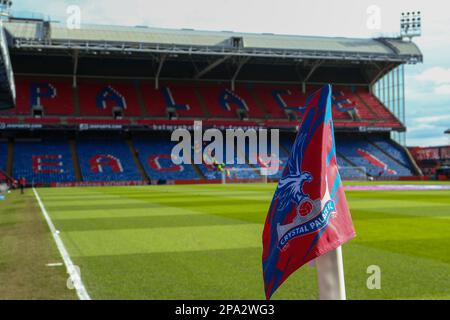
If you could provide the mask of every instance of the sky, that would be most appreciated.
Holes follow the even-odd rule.
[[[201,30],[227,30],[243,32],[352,37],[363,37],[396,36],[399,32],[399,21],[401,12],[410,11],[421,11],[423,23],[422,36],[414,39],[424,55],[424,64],[406,66],[406,106],[407,146],[423,146],[446,145],[450,143],[450,137],[444,135],[444,131],[450,127],[450,2],[442,0],[419,1],[415,0],[321,0],[189,0],[129,0],[125,1],[107,0],[13,0],[13,10],[40,12],[63,22],[68,18],[67,8],[72,5],[80,6],[81,24],[145,25],[155,27],[180,28],[191,28]]]

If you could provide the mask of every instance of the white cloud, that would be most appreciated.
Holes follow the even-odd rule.
[[[410,133],[421,131],[432,129],[434,129],[434,126],[426,124],[419,124],[421,125],[409,126],[407,132]]]
[[[442,85],[435,88],[435,93],[445,95],[450,95],[450,84],[444,84],[446,85]],[[449,107],[450,109],[450,106]]]
[[[418,81],[429,82],[440,85],[443,84],[450,84],[450,68],[446,69],[447,68],[437,67],[434,67],[427,69],[420,74],[412,77]]]
[[[413,120],[416,122],[425,123],[429,124],[433,123],[440,122],[443,120],[449,120],[450,123],[450,115],[446,114],[448,115],[441,115],[422,117],[418,117]]]

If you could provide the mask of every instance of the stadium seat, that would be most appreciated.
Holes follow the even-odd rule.
[[[148,82],[143,82],[141,88],[143,95],[144,101],[147,107],[147,110],[150,115],[160,117],[167,116],[167,111],[169,107],[175,109],[178,116],[186,118],[206,117],[204,113],[195,92],[195,86],[182,84],[173,84],[161,85],[159,89],[154,89],[154,83]]]
[[[398,163],[397,160],[400,153],[391,152],[394,145],[387,139],[381,139],[376,140],[380,145],[381,148],[390,146],[386,153],[377,148],[364,138],[356,136],[351,138],[341,138],[337,137],[336,144],[338,155],[337,159],[339,167],[344,168],[340,174],[345,178],[365,178],[364,171],[357,167],[365,167],[367,173],[373,176],[412,176],[412,164],[409,162]],[[293,143],[293,137],[282,137],[280,143],[289,151]],[[351,163],[339,156],[340,153]]]
[[[397,120],[391,112],[372,94],[371,94],[367,91],[361,89],[356,92],[359,96],[368,106],[377,116],[378,120],[384,120],[395,121]]]
[[[67,118],[66,121],[69,124],[91,124],[112,125],[126,125],[130,124],[130,120],[128,119],[116,119],[108,118],[110,119],[100,118],[95,118],[81,117],[79,118]]]
[[[319,86],[308,86],[306,94],[303,94],[299,86],[287,85],[282,86],[260,85],[255,85],[254,89],[261,100],[267,107],[269,118],[286,118],[286,114],[284,110],[288,109],[295,110],[297,114],[297,116],[301,118],[303,112],[303,108],[306,104],[307,97],[315,91],[321,88]],[[354,120],[350,114],[353,112],[358,116],[358,107],[352,99],[343,91],[338,88],[333,90],[332,101],[332,108],[333,116],[335,120],[351,121]]]
[[[388,140],[376,137],[373,137],[369,138],[369,142],[370,141],[377,146],[382,149],[385,150],[386,153],[390,155],[403,165],[407,167],[411,167],[411,162],[406,153],[405,150],[401,149],[399,146],[394,144]]]
[[[253,90],[260,100],[265,106],[267,110],[267,117],[271,119],[276,118],[286,119],[285,109],[300,110],[302,109],[298,109],[304,107],[306,102],[306,96],[301,91],[299,87],[290,85],[277,86],[273,85],[253,85]]]
[[[280,151],[280,154],[278,162],[278,167],[279,165],[277,172],[269,175],[268,176],[269,179],[280,179],[284,170],[286,164],[287,164],[289,157],[288,155],[284,154],[284,151]],[[260,157],[258,157],[258,163],[257,167],[260,169],[265,168],[269,168],[265,160]]]
[[[70,115],[74,113],[74,107],[70,80],[64,79],[36,79],[20,78],[20,77],[16,79],[16,89],[17,93],[16,108],[12,110],[13,113],[23,115],[30,115],[33,106],[42,106],[44,110],[44,115]]]
[[[142,95],[146,108],[147,114],[152,117],[167,118],[167,113],[166,102],[163,95],[159,89],[155,89],[153,83],[145,82],[140,83],[140,88]]]
[[[70,149],[67,141],[60,139],[47,139],[43,140],[30,140],[16,141],[14,145],[14,154],[13,177],[17,179],[23,176],[29,183],[44,184],[49,184],[53,182],[71,182],[75,181],[74,170]]]
[[[395,127],[401,126],[400,122],[395,117],[378,99],[365,88],[336,87],[334,90],[338,90],[344,94],[354,105],[358,113],[359,118],[362,120],[370,120],[378,122],[377,125],[384,123],[389,122],[388,126]]]
[[[375,176],[409,176],[413,175],[410,168],[400,164],[379,149],[374,146],[365,139],[354,137],[355,138],[340,139],[337,142],[337,150],[357,167],[365,167],[368,174]]]
[[[106,82],[98,80],[79,80],[79,92],[80,110],[82,115],[93,116],[105,116],[112,117],[113,109],[115,107],[122,109],[124,117],[131,116],[141,116],[141,110],[138,103],[137,92],[135,85],[130,81],[120,81]]]
[[[198,89],[205,101],[209,111],[212,117],[227,118],[238,118],[237,110],[242,110],[247,114],[249,118],[256,119],[264,118],[264,113],[255,103],[250,93],[251,87],[249,86],[236,86],[235,91],[232,91],[229,86],[221,85],[201,85]]]
[[[244,180],[260,180],[261,178],[258,167],[257,165],[250,166],[246,160],[245,153],[236,150],[234,154],[233,164],[226,164],[227,156],[230,151],[225,148],[224,147],[223,162],[225,165],[225,173],[218,171],[213,165],[209,165],[205,163],[198,165],[204,176],[209,180],[220,180],[223,178],[223,174],[225,174],[228,180],[235,181]],[[238,164],[238,162],[245,162],[242,164]]]
[[[157,139],[153,138],[148,138],[146,139],[135,139],[134,144],[140,160],[147,174],[152,181],[163,180],[172,180],[176,181],[183,180],[199,180],[200,177],[191,164],[174,165],[171,159],[171,154],[173,146],[175,146],[175,142],[171,142],[169,138],[161,138]]]
[[[20,121],[18,117],[8,116],[3,116],[3,113],[1,117],[0,115],[0,123],[9,124],[15,123],[19,123],[19,121]],[[1,111],[6,114],[7,111]]]
[[[77,142],[77,150],[83,181],[94,182],[129,181],[142,181],[143,179],[137,168],[127,144],[122,140],[118,139],[84,138],[80,138]]]
[[[5,171],[6,171],[7,159],[7,141],[1,141],[0,139],[0,170]]]
[[[360,117],[360,113],[359,109],[355,103],[343,91],[337,90],[333,90],[332,99],[332,114],[334,120],[345,120],[349,121],[359,119]],[[353,119],[351,115],[353,113],[354,117]]]
[[[352,164],[338,155],[337,156],[337,160],[339,171],[340,174],[343,179],[360,179],[365,180],[367,176],[365,171],[353,166]]]
[[[61,119],[58,117],[46,117],[42,118],[25,118],[24,121],[25,123],[32,124],[61,124]]]

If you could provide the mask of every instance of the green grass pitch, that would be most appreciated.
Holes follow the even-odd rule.
[[[75,264],[80,266],[82,279],[93,299],[264,299],[261,265],[261,234],[267,212],[276,184],[238,184],[234,185],[199,185],[177,186],[38,189],[39,193]],[[450,191],[346,191],[358,237],[343,247],[347,293],[348,299],[450,299]],[[315,268],[304,266],[286,281],[274,295],[274,299],[316,299],[318,294]],[[369,290],[366,285],[369,265],[378,265],[381,269],[381,290]]]

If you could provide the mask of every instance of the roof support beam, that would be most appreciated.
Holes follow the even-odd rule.
[[[160,74],[162,70],[162,69],[167,57],[167,54],[163,54],[165,55],[162,55],[159,61],[158,69],[156,74],[155,77],[155,89],[159,89],[159,80]]]
[[[372,90],[373,85],[381,78],[382,78],[387,71],[394,67],[394,64],[390,63],[386,64],[383,68],[381,68],[376,64],[375,64],[379,71],[370,83],[370,90]]]
[[[318,60],[313,66],[309,72],[303,80],[302,83],[302,92],[305,93],[306,93],[306,83],[314,73],[317,69],[318,68],[326,61],[322,60]]]
[[[230,58],[230,56],[225,56],[223,57],[218,59],[213,62],[206,67],[202,70],[197,73],[194,78],[197,79],[201,78],[201,77],[221,64]]]
[[[73,68],[73,78],[72,87],[75,88],[77,87],[77,77],[78,63],[78,59],[79,55],[78,54],[78,50],[75,50],[74,53],[73,57],[74,61]]]
[[[231,80],[231,90],[234,91],[235,89],[235,82],[238,75],[242,68],[245,64],[246,63],[250,60],[250,57],[246,57],[240,61],[238,67],[235,72]]]
[[[256,49],[241,51],[224,50],[223,48],[216,48],[196,46],[186,47],[179,47],[173,46],[169,47],[145,45],[141,45],[139,48],[133,47],[128,44],[117,43],[111,42],[111,43],[68,40],[60,41],[53,39],[51,44],[46,44],[33,40],[16,38],[12,47],[19,49],[52,50],[64,52],[71,49],[77,49],[86,53],[106,50],[112,53],[123,54],[138,54],[147,55],[148,53],[155,54],[176,54],[217,56],[250,57],[293,59],[313,59],[347,61],[351,60],[360,61],[377,61],[384,62],[388,61],[402,63],[417,63],[422,62],[422,55],[418,54],[408,55],[384,54],[366,54],[347,52],[332,52],[320,50],[318,51],[284,50]]]

